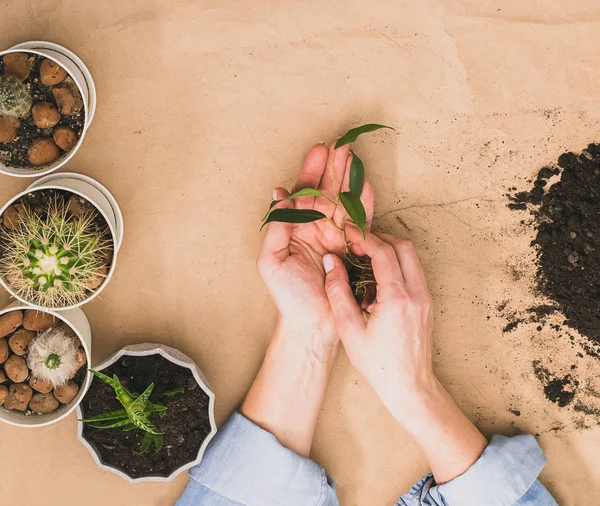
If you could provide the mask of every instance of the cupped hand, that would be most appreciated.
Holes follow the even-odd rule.
[[[322,261],[323,255],[330,252],[340,255],[344,252],[344,239],[339,230],[325,219],[311,223],[295,224],[273,222],[268,224],[262,248],[257,262],[260,274],[270,292],[283,320],[291,325],[306,329],[320,329],[327,345],[337,342],[330,306],[324,288],[325,274]],[[334,201],[337,193],[348,189],[349,170],[352,156],[347,145],[335,150],[319,143],[310,150],[305,160],[298,180],[291,193],[306,188],[318,189]],[[314,209],[320,211],[330,218],[341,228],[344,214],[341,204],[337,211],[334,204],[322,197],[303,197],[292,200],[283,200],[276,208]],[[372,221],[374,205],[373,189],[369,181],[365,181],[361,199],[366,210],[368,230]],[[277,187],[274,191],[273,200],[284,199],[290,195],[285,189]]]
[[[356,228],[347,229],[348,239],[352,242],[351,250],[356,254],[370,256],[377,285],[377,300],[364,310],[355,302],[344,264],[337,255],[325,255],[323,261],[326,272],[326,291],[335,322],[335,326],[350,360],[354,366],[367,380],[384,403],[393,414],[413,395],[435,383],[432,367],[432,304],[423,269],[411,242],[400,240],[388,234],[367,234],[365,240]]]

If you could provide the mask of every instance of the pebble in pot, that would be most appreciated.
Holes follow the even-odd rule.
[[[17,355],[11,355],[4,364],[4,369],[9,379],[15,383],[20,383],[26,380],[29,374],[29,372],[26,361],[21,357]]]
[[[31,62],[28,55],[25,53],[9,53],[3,56],[3,60],[5,67],[5,73],[9,75],[13,75],[21,81],[25,81],[29,77],[31,70]]]
[[[41,393],[35,393],[32,397],[29,403],[29,407],[34,413],[43,414],[51,413],[57,409],[59,404],[57,400],[52,393],[43,394]]]
[[[65,69],[55,62],[49,59],[44,59],[40,65],[40,79],[43,84],[47,86],[53,86],[59,84],[66,78],[67,74]]]
[[[22,312],[18,311],[13,311],[0,316],[0,338],[4,337],[10,334],[20,327],[23,321],[23,316]]]
[[[8,409],[12,409],[20,411],[24,411],[26,409],[33,394],[31,387],[28,385],[20,383],[11,385],[6,399],[3,405]]]
[[[60,114],[56,107],[51,102],[37,102],[32,108],[32,115],[34,123],[37,127],[42,129],[51,128],[58,124],[61,118]]]
[[[28,154],[29,162],[34,166],[42,166],[55,162],[60,156],[60,150],[53,140],[48,138],[39,137],[34,139]]]

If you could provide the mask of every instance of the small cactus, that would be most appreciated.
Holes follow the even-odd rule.
[[[28,366],[34,376],[44,381],[48,381],[55,387],[59,387],[65,384],[71,379],[78,369],[78,363],[77,358],[78,348],[73,338],[59,328],[51,328],[36,337],[29,345],[29,353],[27,359]]]
[[[32,98],[26,86],[16,77],[12,75],[2,75],[0,78],[0,116],[19,117],[24,117],[28,115],[31,109],[32,103]]]
[[[0,236],[0,273],[17,295],[33,305],[49,308],[59,308],[71,306],[84,301],[94,289],[101,284],[112,249],[112,242],[106,239],[105,232],[98,229],[94,222],[97,215],[92,211],[77,217],[72,217],[63,198],[54,197],[42,212],[23,206],[20,211],[20,224],[12,230],[3,230]]]

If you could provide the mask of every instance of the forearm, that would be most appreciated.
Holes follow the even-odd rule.
[[[338,345],[325,346],[322,333],[333,331],[317,326],[309,326],[290,323],[280,320],[267,351],[263,364],[241,408],[242,414],[264,429],[272,433],[282,445],[303,456],[308,456],[322,403],[330,376]]]
[[[488,443],[486,439],[460,409],[450,395],[434,376],[427,384],[412,392],[409,399],[401,399],[389,408],[392,413],[411,435],[425,453],[437,483],[439,484],[447,482],[462,474],[470,468],[482,454]]]

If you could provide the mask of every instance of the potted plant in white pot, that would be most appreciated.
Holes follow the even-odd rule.
[[[31,41],[22,43],[0,53],[0,172],[17,177],[37,177],[54,171],[66,163],[81,146],[85,134],[94,116],[96,104],[96,93],[93,79],[85,64],[73,53],[60,45],[44,41]]]
[[[91,335],[89,323],[82,310],[78,308],[62,312],[36,310],[16,302],[0,311],[0,421],[23,427],[38,427],[55,423],[69,415],[81,401],[90,383]]]
[[[111,471],[131,482],[168,481],[187,469],[199,463],[208,444],[217,431],[214,416],[214,394],[202,372],[193,360],[178,350],[163,345],[146,343],[125,347],[97,366],[93,372],[95,376],[86,395],[77,410],[79,420],[78,437],[90,452],[99,467]]]
[[[24,191],[13,198],[0,210],[0,283],[18,300],[36,307],[59,310],[77,307],[96,297],[106,285],[114,270],[123,235],[123,221],[120,209],[115,199],[105,187],[89,177],[73,173],[57,173],[41,178]]]

